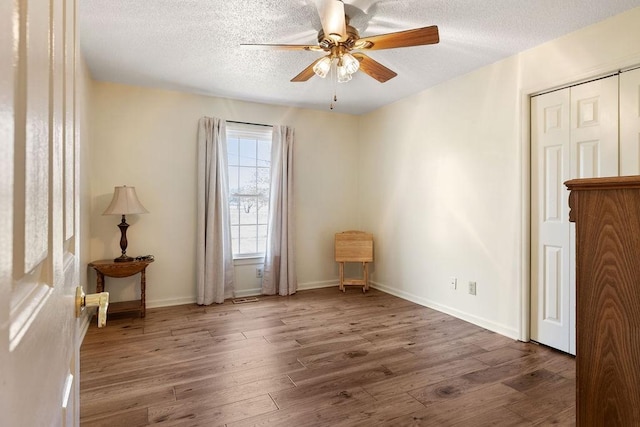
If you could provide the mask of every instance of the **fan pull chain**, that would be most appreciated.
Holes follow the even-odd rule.
[[[337,61],[332,61],[331,68],[331,78],[333,85],[333,99],[331,103],[330,104],[330,109],[333,110],[334,108],[334,103],[337,102]]]

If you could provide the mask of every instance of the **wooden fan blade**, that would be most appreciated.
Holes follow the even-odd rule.
[[[303,82],[307,81],[316,74],[313,70],[313,68],[320,60],[324,58],[325,57],[320,57],[303,70],[296,76],[292,79],[291,78],[291,82]]]
[[[360,63],[360,70],[382,83],[383,83],[397,76],[397,73],[396,73],[368,56],[362,53],[354,53],[353,55]]]
[[[325,38],[338,42],[347,38],[346,23],[344,8],[344,3],[340,0],[316,0],[318,11],[320,17]]]
[[[241,44],[240,46],[245,49],[256,50],[295,50],[318,51],[324,51],[320,46],[308,45],[298,45],[276,44]]]
[[[432,26],[397,32],[361,38],[355,44],[354,49],[361,49],[376,50],[405,47],[435,44],[439,43],[439,37],[438,26]]]

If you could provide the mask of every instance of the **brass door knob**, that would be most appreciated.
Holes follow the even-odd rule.
[[[81,314],[86,307],[98,307],[98,328],[106,327],[107,310],[109,302],[109,292],[104,292],[93,294],[85,294],[83,289],[80,285],[76,290],[76,317],[80,317]]]

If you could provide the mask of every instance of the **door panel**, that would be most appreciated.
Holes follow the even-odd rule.
[[[544,284],[545,288],[543,292],[543,321],[555,323],[561,326],[563,319],[562,315],[564,311],[562,307],[563,298],[562,293],[562,284],[563,280],[562,276],[563,268],[563,248],[545,245],[544,250],[545,255],[544,260]]]
[[[614,76],[575,86],[571,88],[571,167],[570,178],[586,178],[618,175],[618,77]]]
[[[75,1],[66,0],[64,11],[66,24],[62,34],[64,41],[60,47],[63,51],[63,93],[64,99],[63,110],[64,161],[64,240],[72,243],[76,229],[75,220],[76,212],[75,203],[77,167],[76,160],[76,153],[78,148],[77,139],[78,138],[76,112],[76,57],[75,53],[76,45],[76,27],[75,22],[76,18]],[[68,249],[74,252],[76,248],[68,246]]]
[[[563,183],[571,178],[585,178],[601,176],[616,176],[618,172],[618,77],[614,76],[534,97],[531,102],[532,168],[532,188],[531,311],[531,339],[575,355],[575,228],[568,220],[568,192]]]
[[[65,55],[76,55],[75,29],[73,38],[66,37],[68,26],[75,27],[75,0],[18,0],[0,5],[0,130],[3,144],[0,180],[2,195],[0,230],[2,251],[0,297],[4,305],[0,311],[0,354],[3,376],[0,386],[0,399],[3,403],[2,425],[78,425],[77,403],[78,325],[74,310],[74,291],[79,282],[78,257],[68,249],[77,247],[77,183],[73,180],[66,183],[67,176],[75,178],[77,167],[75,156],[68,163],[64,157],[67,150],[74,154],[77,149],[77,125],[74,102],[66,97],[65,82],[71,82],[70,92],[75,94],[75,82],[66,75],[75,71],[66,67],[68,60]],[[66,221],[66,205],[73,211],[72,221]],[[71,188],[71,202],[66,201],[65,189]]]
[[[620,168],[621,175],[640,175],[640,69],[630,71],[620,74]]]
[[[20,35],[26,38],[21,40],[19,56],[25,61],[21,64],[28,72],[20,77],[19,83],[26,96],[26,103],[22,106],[23,110],[19,112],[20,120],[24,120],[25,144],[16,146],[17,155],[25,162],[19,165],[24,168],[24,174],[16,174],[16,197],[23,196],[24,206],[17,206],[17,209],[24,209],[24,225],[20,224],[16,231],[18,238],[16,242],[24,252],[23,258],[17,256],[15,273],[20,277],[43,263],[48,256],[49,211],[48,206],[49,198],[49,71],[48,62],[49,36],[49,5],[47,0],[29,0],[26,9],[44,9],[39,13],[28,13],[26,17],[25,28]],[[14,219],[19,220],[19,214]]]

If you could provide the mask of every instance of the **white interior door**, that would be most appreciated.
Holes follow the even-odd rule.
[[[618,125],[619,121],[618,90],[618,75],[571,87],[571,165],[570,178],[588,178],[619,175],[619,144]],[[575,309],[576,301],[575,268],[575,223],[570,223],[571,240],[570,285],[569,294],[570,300],[569,323],[569,353],[576,354],[576,341],[575,334],[576,326]]]
[[[640,175],[640,69],[636,69],[631,71],[625,72],[620,75],[620,175]]]
[[[534,97],[531,101],[532,165],[532,187],[531,222],[532,226],[531,305],[531,339],[564,351],[569,352],[569,311],[570,263],[570,233],[568,217],[568,194],[562,183],[570,178],[570,90],[569,88]]]
[[[0,229],[0,301],[0,359],[3,377],[0,383],[1,426],[72,426],[78,424],[78,362],[80,338],[74,308],[75,287],[79,284],[77,160],[78,123],[75,106],[76,0],[19,0],[0,3],[0,139],[2,146]]]
[[[618,175],[618,76],[612,76],[532,98],[531,110],[532,154],[532,217],[531,339],[575,355],[575,226],[568,221],[568,192],[563,184],[567,179]]]

